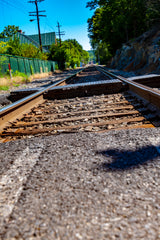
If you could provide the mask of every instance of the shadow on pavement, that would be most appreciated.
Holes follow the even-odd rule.
[[[160,156],[160,154],[154,146],[148,146],[146,147],[140,148],[135,151],[126,151],[115,149],[111,149],[102,151],[98,151],[97,154],[99,154],[105,156],[108,161],[103,163],[100,167],[100,169],[105,170],[112,170],[110,171],[116,170],[121,171],[126,170],[137,167],[140,165],[143,165],[148,163],[149,162],[153,161],[156,157]]]

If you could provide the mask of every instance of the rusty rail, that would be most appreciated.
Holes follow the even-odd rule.
[[[85,69],[81,69],[81,70],[70,76],[63,79],[56,83],[55,83],[48,87],[31,95],[20,100],[0,110],[0,132],[6,128],[10,123],[23,117],[24,114],[30,112],[31,109],[36,106],[44,102],[45,101],[44,97],[44,93],[48,92],[51,89],[57,86],[62,84],[66,81],[77,75],[79,73]],[[128,86],[129,90],[130,90],[137,94],[141,97],[147,100],[151,103],[160,108],[160,93],[155,91],[154,90],[150,88],[134,82],[123,77],[114,75],[114,74],[107,71],[103,68],[99,66],[99,67],[96,68],[100,71],[101,71],[115,79],[115,78],[118,79]]]
[[[160,93],[158,91],[154,90],[151,88],[138,83],[132,81],[127,79],[128,78],[121,77],[123,76],[118,76],[106,70],[102,67],[101,66],[97,66],[97,69],[116,79],[118,79],[122,81],[124,83],[128,85],[130,91],[131,91],[138,95],[142,98],[146,100],[150,103],[154,105],[160,109]]]
[[[32,107],[37,105],[40,104],[45,101],[43,98],[43,94],[47,92],[49,90],[64,83],[68,80],[74,77],[78,74],[84,70],[84,68],[75,73],[55,83],[48,87],[43,89],[20,100],[1,109],[0,110],[0,131],[1,131],[8,125],[10,121],[13,121],[21,117],[25,113],[29,112]]]
[[[106,75],[110,74],[110,78],[114,78],[121,86],[120,90],[113,95],[109,94],[97,96],[96,97],[92,95],[87,97],[84,94],[84,99],[77,98],[77,92],[74,98],[70,99],[70,92],[66,94],[66,99],[61,102],[57,101],[55,90],[56,92],[55,86],[62,84],[62,86],[65,80],[68,85],[67,77],[55,84],[29,96],[5,108],[0,110],[0,142],[4,142],[18,139],[30,136],[39,135],[50,135],[64,133],[79,132],[77,131],[103,132],[113,130],[141,128],[149,128],[157,126],[160,121],[155,108],[148,109],[148,105],[144,104],[142,100],[138,97],[134,96],[133,92],[140,91],[140,96],[145,95],[148,93],[155,92],[151,89],[140,84],[138,84],[122,77],[110,73],[98,67],[97,70],[105,72]],[[108,81],[114,89],[113,80],[107,80],[107,89],[108,87]],[[50,96],[54,98],[49,101],[50,97],[44,94],[51,90]],[[159,92],[156,100],[159,105]],[[136,89],[132,92],[127,90],[132,90],[133,86]],[[69,89],[74,86],[69,85]],[[102,93],[104,93],[104,88],[102,88]],[[76,91],[74,87],[72,91]],[[125,88],[122,87],[124,83]]]

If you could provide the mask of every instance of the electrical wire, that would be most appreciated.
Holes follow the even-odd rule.
[[[48,18],[46,18],[47,23],[48,21],[47,26],[51,27],[49,28],[53,30],[52,31],[56,32],[55,31],[55,28],[54,30],[53,26]]]
[[[2,19],[4,26],[5,24],[5,22],[6,20],[4,12],[5,12],[4,9],[4,5],[2,3],[1,8]]]
[[[28,11],[23,10],[26,9],[27,6],[29,6],[28,3],[25,7],[25,3],[23,3],[18,0],[16,0],[14,1],[15,5],[12,3],[8,1],[10,0],[0,0],[0,4],[2,4],[5,8],[6,6],[9,7],[14,8],[21,12],[22,13],[23,13],[28,16]],[[46,25],[53,31],[55,32],[55,29],[54,29],[52,24],[51,23],[48,18],[46,18],[45,25],[44,31],[45,30],[46,32]],[[4,14],[4,8],[3,10],[3,16]]]
[[[17,1],[17,5],[18,3],[19,5],[20,6],[24,9],[26,9],[26,6],[29,4],[26,5],[25,3],[25,6],[23,2],[22,4],[22,2],[18,0],[14,0],[15,4]],[[27,2],[26,1],[26,3],[27,3]]]
[[[16,9],[24,13],[25,14],[27,14],[26,11],[25,12],[23,8],[20,8],[15,5],[14,5],[8,1],[6,0],[1,1],[3,0],[0,0],[0,1],[2,4],[6,4],[7,6],[8,8],[8,6]]]

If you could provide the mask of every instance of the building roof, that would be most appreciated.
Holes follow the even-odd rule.
[[[26,35],[19,32],[18,32],[10,38],[0,38],[0,41],[7,42],[11,39],[15,39],[13,38],[18,37],[20,40],[21,45],[23,43],[25,43],[32,44],[38,48],[39,48],[39,38],[38,34],[32,35]],[[45,52],[49,51],[44,47],[51,46],[54,42],[55,44],[55,32],[49,32],[51,33],[47,33],[41,34],[42,42],[42,47],[44,52]]]
[[[51,46],[54,42],[55,44],[55,36],[56,38],[55,32],[48,32],[50,33],[45,33],[41,34],[42,45],[43,47],[47,46]],[[39,35],[37,34],[33,35],[28,35],[28,37],[32,39],[36,42],[39,42]]]

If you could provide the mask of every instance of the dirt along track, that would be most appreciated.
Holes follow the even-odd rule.
[[[126,90],[119,92],[120,85],[114,82],[114,93],[107,94],[100,94],[101,88],[107,92],[102,83],[103,78],[99,78],[99,94],[94,96],[82,96],[66,98],[68,90],[72,94],[79,93],[79,87],[74,88],[65,86],[56,88],[53,93],[58,95],[60,99],[46,99],[38,106],[34,107],[20,119],[10,123],[3,133],[2,140],[8,142],[0,144],[0,239],[32,239],[81,240],[117,239],[160,239],[160,192],[159,188],[160,170],[160,129],[155,127],[160,122],[156,110],[145,101]],[[94,92],[93,84],[89,88]],[[52,91],[47,97],[51,98]]]
[[[8,98],[10,94],[10,92],[17,91],[21,89],[26,90],[24,89],[29,90],[37,88],[43,88],[48,86],[59,81],[68,76],[75,73],[81,69],[75,69],[73,70],[59,71],[58,72],[56,71],[51,75],[48,77],[40,79],[35,79],[30,82],[25,83],[23,84],[19,84],[21,85],[17,87],[12,86],[9,91],[0,91],[0,109],[10,104],[11,104],[11,102]]]

